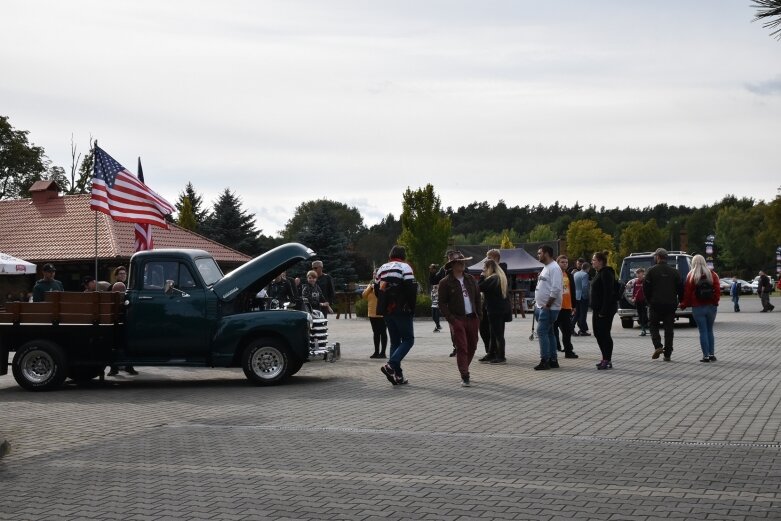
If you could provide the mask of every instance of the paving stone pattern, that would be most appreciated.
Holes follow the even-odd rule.
[[[0,438],[11,441],[12,452],[0,460],[0,520],[55,520],[112,519],[132,520],[377,519],[538,519],[545,520],[590,519],[621,520],[686,519],[722,520],[781,519],[781,313],[760,314],[758,298],[743,298],[741,314],[732,313],[729,301],[721,305],[716,331],[718,363],[701,363],[696,327],[676,326],[674,361],[651,360],[651,339],[614,324],[614,370],[596,371],[599,354],[594,337],[573,338],[579,360],[560,360],[562,369],[536,372],[537,342],[528,340],[532,320],[519,318],[508,324],[508,365],[472,364],[472,388],[461,388],[447,333],[433,333],[431,321],[416,321],[416,344],[403,366],[410,385],[392,387],[379,371],[380,361],[370,360],[371,329],[366,319],[331,320],[330,338],[342,342],[343,360],[335,364],[309,363],[286,385],[270,388],[251,387],[239,369],[140,368],[139,377],[120,376],[86,388],[70,385],[54,393],[32,393],[21,390],[10,375],[0,378]]]

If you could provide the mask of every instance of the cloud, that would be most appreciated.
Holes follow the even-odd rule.
[[[778,78],[758,83],[750,83],[746,84],[746,89],[755,94],[762,96],[766,96],[781,95],[781,77]]]

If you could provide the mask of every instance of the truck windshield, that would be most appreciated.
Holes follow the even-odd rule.
[[[195,264],[201,275],[205,284],[208,286],[212,285],[223,277],[223,275],[219,267],[216,263],[213,258],[201,258],[195,260]]]

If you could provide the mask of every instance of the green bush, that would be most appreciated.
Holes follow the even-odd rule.
[[[431,316],[431,300],[429,295],[423,294],[418,294],[416,298],[415,315],[417,317],[427,317]],[[361,298],[355,301],[354,307],[354,311],[357,317],[361,317],[366,318],[368,315],[368,300]]]
[[[431,316],[431,299],[429,295],[425,294],[417,294],[416,300],[415,317],[427,317]]]
[[[356,316],[366,318],[368,315],[368,301],[362,298],[358,298],[354,304],[354,311]]]

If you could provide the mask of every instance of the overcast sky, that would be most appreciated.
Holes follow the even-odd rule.
[[[0,3],[0,110],[56,163],[69,171],[71,133],[83,152],[91,134],[111,156],[134,172],[140,154],[147,184],[173,202],[189,180],[210,204],[226,186],[237,193],[266,235],[276,235],[301,202],[326,197],[358,208],[369,226],[389,213],[399,216],[403,190],[432,183],[444,207],[503,200],[509,205],[564,203],[613,207],[713,203],[729,193],[770,201],[781,184],[781,43],[756,21],[749,0],[694,0],[434,1],[59,1],[11,0]]]

